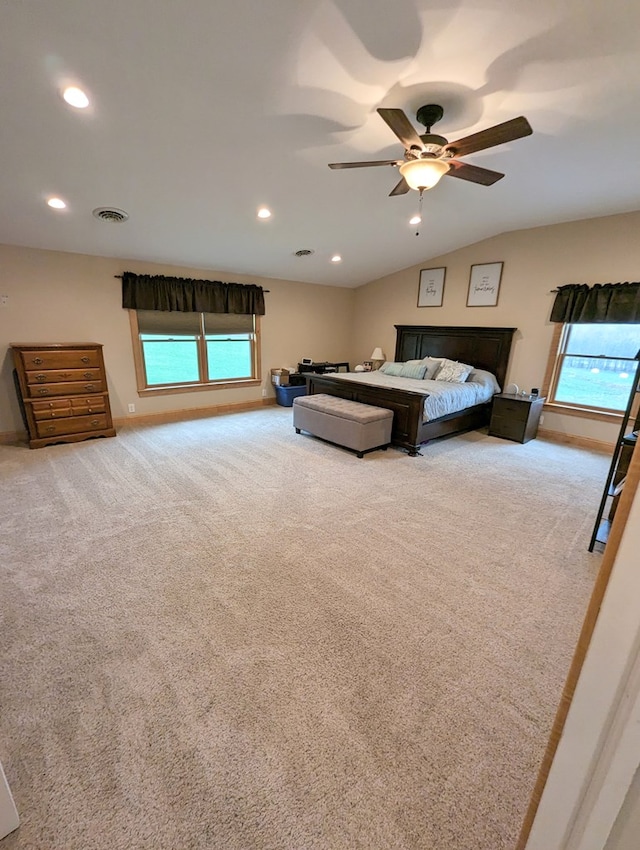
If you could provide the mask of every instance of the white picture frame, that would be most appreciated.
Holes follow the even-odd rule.
[[[469,286],[467,300],[467,306],[497,306],[501,279],[503,262],[492,262],[494,263],[476,264],[471,266]]]
[[[419,286],[417,304],[418,307],[441,307],[443,303],[443,297],[446,271],[446,267],[424,269],[420,270]]]

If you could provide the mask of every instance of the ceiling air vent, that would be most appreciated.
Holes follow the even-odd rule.
[[[103,221],[114,223],[120,223],[126,221],[129,217],[128,213],[120,209],[105,207],[93,209],[93,216]]]
[[[309,249],[301,249],[294,252],[294,256],[299,257],[305,257],[313,254],[314,252],[313,250]]]

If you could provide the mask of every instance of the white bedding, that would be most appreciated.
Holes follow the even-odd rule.
[[[495,378],[491,381],[486,378],[491,373],[479,372],[482,377],[481,381],[468,380],[462,383],[454,383],[446,381],[426,380],[419,380],[388,375],[377,371],[369,372],[333,373],[326,376],[340,380],[345,380],[365,385],[399,389],[425,395],[423,407],[423,421],[428,422],[471,406],[489,401],[500,388]]]

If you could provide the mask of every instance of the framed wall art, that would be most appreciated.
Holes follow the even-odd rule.
[[[446,268],[422,269],[420,274],[417,307],[440,307],[443,303],[443,297]]]
[[[495,262],[493,263],[471,265],[471,269],[467,302],[467,306],[497,306],[498,300],[503,263]]]

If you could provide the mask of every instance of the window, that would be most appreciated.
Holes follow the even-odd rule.
[[[640,324],[614,324],[610,323],[584,324],[561,325],[562,330],[555,358],[555,367],[549,392],[549,401],[556,404],[599,411],[620,413],[626,409],[637,366],[636,355],[640,348]]]
[[[171,391],[176,389],[206,389],[233,384],[259,383],[257,316],[240,314],[192,313],[144,310],[131,311],[139,391]]]

